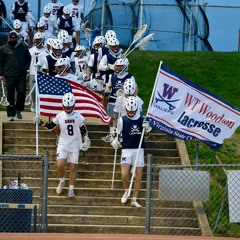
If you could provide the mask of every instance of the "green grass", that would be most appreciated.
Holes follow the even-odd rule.
[[[240,54],[236,52],[229,53],[211,52],[154,52],[134,51],[129,57],[130,64],[129,67],[129,72],[135,76],[139,89],[139,96],[143,99],[144,103],[143,112],[146,114],[153,86],[156,76],[160,61],[179,74],[189,80],[201,86],[215,94],[235,107],[240,108]],[[225,189],[226,183],[226,175],[220,168],[211,173],[210,201],[204,205],[212,230],[215,224]],[[239,141],[240,135],[240,129],[238,128],[231,138],[225,140],[223,145],[216,153],[223,164],[239,163],[240,157],[240,145]],[[239,224],[233,223],[229,224],[228,209],[228,203],[226,198],[224,212],[221,218],[218,230],[214,235],[224,237],[240,237],[240,231]],[[199,164],[219,164],[215,158],[212,150],[204,144],[200,142],[199,159]],[[195,165],[196,151],[196,141],[187,141],[186,144],[191,163]]]

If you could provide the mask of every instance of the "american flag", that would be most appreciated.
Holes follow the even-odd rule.
[[[103,106],[100,102],[102,101],[102,97],[93,92],[80,84],[74,81],[66,79],[50,76],[40,72],[38,72],[37,75],[38,91],[40,115],[44,116],[55,117],[59,112],[63,110],[62,102],[62,98],[65,93],[70,92],[74,94],[76,102],[75,106],[75,110],[85,117],[92,117],[99,118],[105,123],[109,123],[112,119],[106,113],[106,111]]]

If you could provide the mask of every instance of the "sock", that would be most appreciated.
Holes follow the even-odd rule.
[[[132,201],[135,202],[137,201],[137,198],[136,197],[132,197]]]
[[[74,189],[74,185],[69,185],[69,189],[72,190]]]
[[[64,178],[60,178],[60,182],[62,183],[65,182],[65,178],[63,177]]]

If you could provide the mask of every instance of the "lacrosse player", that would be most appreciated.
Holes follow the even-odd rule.
[[[51,16],[56,20],[58,16],[62,15],[61,14],[62,8],[65,6],[60,2],[59,2],[56,0],[50,0],[52,1],[45,6],[48,6],[51,10]]]
[[[73,2],[66,6],[69,7],[70,11],[70,15],[73,19],[75,24],[75,33],[73,33],[73,37],[75,40],[76,46],[80,44],[80,35],[81,27],[84,23],[85,21],[84,16],[84,12],[83,7],[80,3],[79,5],[79,0],[73,0],[71,1]]]
[[[137,96],[137,92],[138,90],[137,85],[134,79],[133,78],[129,78],[127,79],[126,79],[123,86],[124,94],[118,97],[117,97],[114,108],[114,114],[113,127],[116,127],[116,120],[120,117],[125,116],[127,113],[125,105],[126,101],[126,99],[130,96],[136,96],[137,106],[138,104],[137,113],[135,114],[142,115],[142,110],[143,100],[139,97]]]
[[[149,133],[152,129],[147,121],[143,120],[145,119],[137,113],[138,105],[137,100],[135,96],[131,96],[126,99],[126,103],[125,105],[127,114],[119,119],[117,124],[117,128],[118,132],[117,137],[111,143],[114,149],[118,149],[122,145],[121,159],[120,161],[121,165],[121,169],[122,181],[125,191],[121,199],[121,203],[125,204],[128,200],[129,180],[129,173],[131,165],[136,166],[135,173],[135,182],[133,192],[133,196],[131,202],[131,206],[138,208],[142,207],[137,201],[137,199],[141,185],[143,166],[144,168],[144,150],[145,144],[143,139],[138,156],[138,159],[136,159],[137,154],[142,132],[144,131],[144,137],[148,137]],[[120,143],[118,137],[122,138]]]
[[[44,46],[44,34],[40,32],[36,32],[34,35],[33,39],[34,47],[30,48],[29,50],[31,57],[31,61],[29,71],[29,82],[30,90],[34,87],[35,83],[35,79],[36,65],[38,63],[40,54],[46,51],[46,49]],[[32,91],[31,96],[31,111],[33,112],[37,111],[35,109],[35,91]]]
[[[129,63],[127,58],[120,58],[115,62],[114,67],[114,73],[110,75],[110,79],[108,83],[104,92],[104,97],[109,99],[108,100],[107,111],[108,115],[112,117],[112,121],[110,125],[112,125],[113,122],[115,117],[114,112],[114,108],[118,93],[123,92],[123,88],[124,83],[126,79],[132,78],[135,82],[135,78],[128,72],[128,67]],[[111,126],[110,127],[110,133],[106,136],[102,137],[102,140],[106,142],[111,142],[112,137],[112,133],[113,135],[116,129]],[[118,91],[121,90],[122,90],[122,91]]]
[[[81,148],[85,152],[90,146],[90,140],[88,137],[88,132],[86,127],[84,123],[85,119],[82,115],[74,110],[75,104],[75,96],[70,92],[64,94],[62,101],[63,107],[64,110],[57,114],[55,118],[53,118],[51,122],[41,120],[37,120],[40,126],[46,127],[49,130],[54,128],[59,130],[59,139],[57,149],[57,167],[58,175],[60,182],[56,189],[56,194],[61,194],[65,185],[65,169],[64,171],[65,160],[69,165],[69,171],[70,169],[69,178],[69,186],[68,197],[71,198],[75,197],[74,188],[75,183],[77,166],[79,157],[79,152]]]

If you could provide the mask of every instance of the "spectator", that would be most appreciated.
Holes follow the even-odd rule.
[[[18,36],[15,31],[11,31],[8,35],[8,39],[7,43],[3,45],[0,49],[0,81],[6,80],[7,90],[7,99],[9,103],[9,106],[7,106],[7,116],[9,117],[9,121],[13,121],[16,114],[18,119],[22,119],[22,113],[21,113],[24,109],[25,98],[26,94],[26,74],[31,62],[31,57],[27,45],[23,43],[18,41]],[[15,91],[17,92],[16,101],[16,105],[15,102]]]
[[[133,196],[131,202],[131,206],[138,208],[142,207],[137,201],[137,199],[141,185],[142,176],[142,172],[144,165],[144,139],[141,144],[139,154],[137,160],[136,158],[141,137],[142,131],[144,131],[144,136],[147,138],[151,129],[150,125],[137,113],[138,104],[135,96],[131,96],[126,99],[126,106],[127,115],[120,118],[117,124],[118,136],[122,135],[121,136],[122,153],[121,154],[121,171],[123,186],[125,191],[121,199],[121,203],[126,203],[128,199],[129,181],[129,173],[131,165],[136,166],[135,173],[135,182],[133,192]],[[117,137],[112,141],[111,145],[116,149],[121,145]]]
[[[62,100],[64,110],[57,114],[57,115],[50,123],[45,121],[40,120],[40,125],[45,127],[48,129],[52,129],[59,125],[60,132],[58,144],[57,149],[57,169],[60,182],[56,190],[57,194],[61,194],[65,185],[64,168],[65,161],[69,162],[69,168],[70,172],[69,177],[69,187],[68,196],[71,198],[75,197],[74,188],[75,183],[77,166],[78,162],[79,154],[79,150],[81,149],[85,152],[90,146],[90,141],[88,137],[88,132],[86,127],[84,123],[85,118],[80,114],[74,110],[75,104],[75,96],[71,93],[65,93]]]
[[[67,5],[71,11],[70,16],[73,18],[75,26],[75,34],[74,32],[73,36],[75,39],[75,41],[76,45],[80,45],[80,35],[81,25],[85,22],[84,17],[84,13],[83,6],[79,4],[79,0],[72,0],[72,3],[68,5]]]
[[[4,0],[0,0],[0,16],[5,19],[6,19],[7,15],[6,7],[4,2],[2,1]],[[2,20],[0,17],[0,28],[2,25]]]

